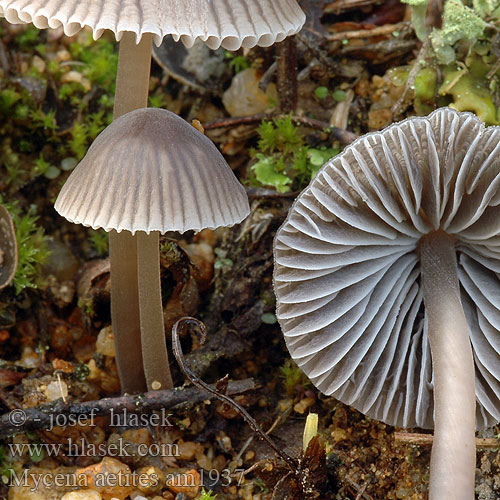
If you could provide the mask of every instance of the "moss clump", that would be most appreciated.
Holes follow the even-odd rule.
[[[257,130],[259,137],[257,149],[252,152],[255,161],[251,168],[254,175],[253,182],[257,185],[270,186],[280,193],[302,188],[314,177],[321,166],[329,159],[337,154],[341,150],[334,148],[313,148],[305,144],[304,138],[292,122],[291,116],[273,121],[263,121]]]
[[[104,127],[111,122],[117,62],[116,43],[107,40],[106,36],[94,42],[88,33],[82,32],[70,46],[66,57],[71,59],[71,65],[66,64],[63,56],[59,57],[61,50],[57,42],[48,41],[46,32],[30,26],[14,37],[9,48],[14,53],[22,53],[27,63],[24,73],[11,76],[8,72],[0,76],[0,191],[9,196],[22,188],[26,188],[34,181],[43,176],[50,181],[58,178],[61,173],[61,162],[68,157],[82,158],[91,142]]]
[[[287,395],[292,395],[295,391],[298,386],[305,387],[312,385],[310,381],[302,371],[295,363],[292,359],[287,359],[282,367],[280,368],[281,376]]]
[[[49,252],[43,228],[39,226],[35,206],[31,206],[27,212],[23,213],[17,204],[4,204],[12,215],[14,224],[18,249],[18,264],[13,283],[14,288],[17,295],[27,288],[35,289],[43,285],[43,280],[41,276],[41,268],[49,256]]]

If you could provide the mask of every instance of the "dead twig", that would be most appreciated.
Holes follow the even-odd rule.
[[[394,105],[392,109],[392,114],[396,117],[405,110],[404,103],[409,90],[414,88],[415,83],[418,73],[421,68],[421,62],[426,58],[430,45],[430,37],[427,37],[423,43],[418,53],[416,58],[410,71],[402,94]]]
[[[277,63],[278,62],[274,61],[265,72],[261,78],[259,82],[258,86],[260,90],[265,93],[270,83],[273,79],[275,76],[277,69]]]
[[[355,141],[359,137],[350,131],[331,126],[326,122],[301,116],[292,115],[291,120],[296,124],[315,129],[324,131],[330,134],[337,140],[344,144],[349,144]],[[231,127],[239,125],[259,123],[264,120],[284,119],[290,115],[282,114],[261,113],[253,115],[237,117],[226,118],[204,123],[203,126],[204,130],[208,130],[227,127]]]
[[[416,433],[394,432],[394,439],[396,444],[399,444],[428,447],[426,446],[432,446],[433,440],[433,435],[429,434]],[[496,449],[500,448],[500,441],[495,438],[476,438],[476,448],[481,449]]]
[[[297,47],[295,37],[291,36],[276,45],[276,56],[277,66],[276,81],[279,100],[279,108],[282,113],[289,113],[294,112],[297,106],[298,94],[297,69]]]
[[[387,24],[382,26],[378,26],[370,29],[365,29],[341,32],[330,35],[325,38],[329,41],[339,41],[351,39],[365,38],[369,38],[373,37],[378,36],[388,35],[393,33],[399,31],[405,27],[407,23],[402,22],[395,24]]]
[[[258,424],[245,409],[226,394],[226,391],[220,392],[215,388],[207,384],[188,368],[183,355],[179,337],[179,330],[187,326],[194,326],[200,335],[200,343],[203,344],[206,336],[206,326],[200,321],[191,317],[184,317],[177,321],[172,328],[172,350],[181,370],[192,383],[201,389],[210,393],[236,410],[243,418],[254,432],[272,448],[275,453],[285,461],[291,470],[295,473],[299,470],[299,465],[297,461],[279,448],[267,434],[263,432]]]
[[[324,14],[339,14],[347,10],[351,10],[358,9],[362,7],[377,3],[377,0],[336,0],[325,5],[324,10]]]
[[[265,188],[244,186],[247,194],[250,199],[265,198],[288,198],[292,199],[296,197],[300,194],[300,191],[295,191],[284,193],[280,193],[274,190]]]
[[[81,416],[90,418],[109,415],[111,411],[128,412],[132,414],[146,413],[164,408],[171,409],[180,404],[196,404],[212,397],[211,390],[201,390],[196,387],[178,388],[161,391],[151,391],[143,394],[129,395],[86,402],[65,404],[61,398],[53,402],[28,409],[16,409],[0,417],[0,437],[5,437],[16,433],[51,428],[54,421],[54,415],[64,415],[68,417],[67,422],[74,420]],[[255,382],[251,379],[246,379],[241,381],[229,382],[227,389],[227,394],[237,394],[255,389]],[[58,421],[64,420],[59,417]]]

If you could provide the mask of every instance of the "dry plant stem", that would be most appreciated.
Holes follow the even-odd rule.
[[[392,108],[392,112],[396,118],[398,116],[407,108],[407,104],[405,107],[405,100],[409,90],[414,88],[416,79],[420,70],[422,66],[421,65],[425,60],[429,51],[430,45],[430,37],[427,37],[424,41],[420,49],[409,73],[408,78],[405,84],[404,90],[402,94]]]
[[[359,137],[355,134],[347,130],[338,129],[337,127],[333,127],[328,123],[302,116],[293,116],[292,114],[291,119],[294,124],[325,131],[331,134],[335,140],[339,140],[342,144],[349,144],[355,141]],[[286,119],[290,115],[265,113],[260,114],[238,117],[225,118],[216,120],[212,122],[206,122],[202,124],[205,131],[213,129],[258,123],[264,120]]]
[[[297,51],[296,40],[294,36],[290,36],[283,41],[276,44],[277,64],[277,71],[276,80],[279,99],[279,104],[280,112],[285,113],[290,113],[295,111],[297,104],[298,95],[297,80]]]
[[[367,38],[376,36],[389,35],[403,28],[405,23],[399,23],[395,24],[389,24],[382,26],[378,26],[374,28],[370,29],[357,30],[351,31],[346,31],[333,34],[326,37],[328,41],[339,41],[351,39],[363,38]]]
[[[394,432],[394,442],[400,445],[423,446],[421,447],[431,446],[433,442],[433,434],[426,434],[406,432]],[[487,449],[500,450],[500,441],[496,438],[476,438],[475,443],[476,449]]]
[[[447,498],[455,500],[470,500],[474,499],[475,449],[475,379],[473,357],[466,320],[461,303],[454,241],[453,237],[440,230],[428,234],[421,239],[420,248],[424,301],[433,366],[434,386],[434,406],[435,418],[434,441],[431,454],[429,500],[441,500]]]
[[[112,231],[110,237],[111,297],[111,310],[116,359],[121,385],[122,392],[134,393],[143,391],[146,387],[143,368],[140,344],[140,326],[138,302],[136,239],[127,231],[118,232]],[[114,107],[114,119],[128,112],[147,106],[152,43],[152,34],[143,35],[139,44],[136,44],[135,33],[125,32],[120,43]]]
[[[174,324],[172,328],[172,346],[174,355],[184,375],[196,386],[200,389],[207,391],[234,409],[241,415],[257,436],[267,443],[275,452],[279,456],[284,460],[293,472],[298,472],[299,466],[298,462],[287,454],[284,450],[280,449],[268,435],[264,433],[258,424],[244,408],[224,393],[218,391],[216,386],[215,388],[209,385],[199,378],[186,364],[182,350],[179,337],[179,331],[188,326],[192,326],[196,327],[200,336],[200,343],[203,344],[206,337],[206,326],[200,321],[191,317],[183,317]]]
[[[195,387],[178,387],[174,389],[154,391],[136,395],[129,395],[110,398],[104,398],[94,401],[72,402],[65,404],[61,398],[45,404],[23,410],[25,417],[22,423],[15,419],[11,412],[4,414],[0,416],[0,438],[23,432],[50,428],[54,423],[54,416],[66,415],[76,419],[82,416],[87,416],[90,424],[92,418],[109,415],[112,411],[121,413],[125,411],[131,414],[140,414],[164,408],[171,409],[176,407],[191,408],[195,405],[213,397],[209,392]],[[253,379],[246,379],[228,383],[227,394],[239,394],[257,389]],[[16,409],[16,415],[19,415],[20,402],[16,401],[9,401],[9,408]],[[0,390],[0,398],[5,402],[5,396]],[[6,397],[11,398],[10,394]]]
[[[161,298],[160,266],[159,249],[159,231],[152,231],[149,235],[144,232],[136,233],[137,247],[137,263],[139,299],[142,355],[148,390],[153,389],[153,382],[159,382],[160,386],[154,388],[169,389],[173,387],[169,366],[165,335],[162,303]]]

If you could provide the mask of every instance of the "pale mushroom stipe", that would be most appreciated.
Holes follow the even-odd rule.
[[[434,428],[435,436],[431,458],[430,499],[439,500],[446,498],[469,500],[474,498],[475,451],[474,430],[494,425],[500,418],[500,127],[485,127],[474,115],[443,108],[426,117],[410,118],[378,132],[367,134],[345,149],[343,153],[326,163],[308,187],[300,194],[276,236],[274,280],[278,318],[291,356],[319,389],[375,419],[402,427]]]
[[[140,346],[147,384],[150,389],[172,387],[166,344],[161,296],[159,252],[159,234],[169,231],[184,231],[230,226],[243,220],[250,212],[246,193],[214,144],[206,137],[175,114],[161,109],[145,108],[130,112],[117,119],[98,136],[83,159],[70,175],[56,200],[55,209],[68,220],[119,234],[126,232],[136,248],[137,262],[129,262],[131,271],[137,269],[140,328]],[[114,332],[116,345],[123,351],[134,349],[135,339],[121,338]],[[126,382],[130,375],[127,366],[118,364],[121,378]]]
[[[114,107],[114,119],[132,110],[147,107],[152,40],[159,46],[164,36],[169,35],[190,47],[196,39],[201,39],[211,48],[223,47],[229,50],[236,50],[241,47],[268,46],[298,32],[305,21],[305,16],[295,0],[191,0],[187,2],[175,0],[65,0],[0,0],[0,13],[11,23],[31,23],[40,28],[56,28],[62,26],[66,35],[73,35],[85,27],[91,28],[95,39],[100,37],[105,30],[112,30],[120,45]],[[140,328],[137,256],[137,245],[129,233],[112,231],[109,236],[111,277],[111,312],[114,337],[128,340],[115,343],[116,358],[123,392],[139,392],[145,389],[139,332]]]

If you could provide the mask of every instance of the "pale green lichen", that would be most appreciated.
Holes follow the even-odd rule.
[[[448,0],[444,7],[442,30],[434,29],[430,36],[433,49],[439,62],[443,64],[448,64],[454,61],[456,57],[454,45],[458,42],[472,45],[483,35],[486,24],[484,20],[472,9],[464,5],[460,1],[454,0]]]
[[[411,21],[414,28],[416,34],[419,39],[423,41],[428,35],[428,28],[426,27],[425,20],[428,2],[428,0],[402,0],[402,2],[408,4],[411,8]]]
[[[500,2],[497,0],[473,0],[473,7],[475,12],[483,19],[489,16],[496,17],[495,10],[497,13],[500,8]]]

